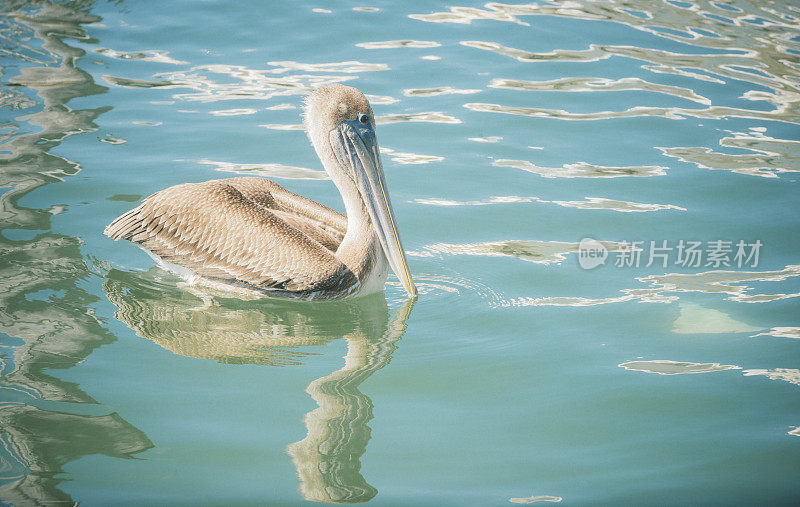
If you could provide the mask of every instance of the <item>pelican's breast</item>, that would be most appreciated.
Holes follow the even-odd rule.
[[[367,264],[356,285],[353,290],[353,294],[362,295],[367,295],[383,291],[390,267],[387,259],[380,244],[377,240],[373,240],[373,253],[367,256]]]

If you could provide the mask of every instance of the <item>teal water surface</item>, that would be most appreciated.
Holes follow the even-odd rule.
[[[293,505],[310,501],[386,505],[506,505],[510,503],[792,505],[800,500],[800,213],[800,8],[791,1],[545,1],[522,5],[474,2],[186,2],[25,2],[5,1],[0,19],[0,193],[0,502],[12,505],[242,504]],[[397,278],[390,276],[385,293],[352,300],[312,303],[241,299],[191,286],[159,268],[137,247],[102,236],[103,227],[143,198],[173,184],[242,175],[269,177],[300,194],[341,210],[341,200],[301,129],[302,98],[314,87],[334,81],[356,86],[369,96],[375,111],[386,176],[419,298],[408,302]]]

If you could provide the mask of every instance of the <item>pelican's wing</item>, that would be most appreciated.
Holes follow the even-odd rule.
[[[239,177],[221,180],[237,189],[247,198],[259,205],[267,208],[291,225],[305,233],[333,252],[337,250],[346,232],[347,226],[347,220],[346,216],[312,200],[289,191],[276,183],[265,178],[249,177]]]
[[[126,239],[140,244],[165,261],[181,265],[202,276],[225,280],[240,280],[259,287],[301,291],[312,291],[324,289],[340,281],[347,271],[331,250],[302,230],[310,227],[301,214],[283,210],[269,186],[248,185],[247,181],[256,178],[235,178],[229,179],[177,185],[151,195],[139,206],[117,218],[103,232],[113,239]],[[273,184],[287,194],[286,190]],[[281,200],[289,198],[282,195]]]

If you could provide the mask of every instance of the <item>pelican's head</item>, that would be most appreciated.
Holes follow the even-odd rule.
[[[339,84],[333,84],[318,88],[307,98],[304,122],[310,139],[333,181],[342,189],[341,181],[353,184],[370,217],[372,226],[391,268],[401,281],[409,295],[414,296],[417,292],[410,275],[386,185],[375,132],[375,121],[373,112],[367,99],[359,90]]]

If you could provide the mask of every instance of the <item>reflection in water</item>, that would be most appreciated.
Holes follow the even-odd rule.
[[[646,212],[672,209],[686,211],[686,209],[675,205],[642,203],[627,201],[622,201],[596,197],[585,197],[583,201],[551,201],[532,196],[528,197],[516,196],[493,196],[485,200],[465,201],[457,201],[441,199],[419,198],[412,201],[420,204],[438,206],[479,206],[497,204],[522,203],[534,202],[555,204],[564,207],[593,210],[609,210],[623,212]]]
[[[209,111],[209,114],[216,116],[233,116],[250,115],[254,114],[258,112],[258,110],[253,108],[235,108],[233,109],[219,110]]]
[[[89,275],[79,251],[80,241],[76,238],[45,232],[28,240],[12,241],[0,234],[0,331],[24,341],[14,351],[13,368],[3,376],[2,383],[27,390],[45,399],[79,402],[93,400],[75,386],[40,373],[45,368],[67,368],[73,366],[98,346],[114,340],[85,306],[94,299],[75,285],[76,281]],[[100,93],[105,89],[95,85],[90,76],[74,65],[83,52],[64,43],[63,38],[86,39],[81,23],[98,22],[99,18],[58,5],[45,4],[37,14],[11,12],[4,22],[13,26],[19,37],[32,35],[42,40],[42,53],[20,43],[16,57],[38,63],[44,66],[22,68],[20,74],[8,80],[36,91],[43,110],[20,118],[42,130],[13,137],[4,144],[0,160],[0,188],[8,189],[0,198],[0,214],[4,229],[48,230],[50,226],[49,218],[56,210],[31,209],[19,205],[18,201],[33,190],[75,174],[80,170],[78,164],[48,152],[68,136],[96,130],[93,120],[109,108],[74,110],[65,105],[70,99]],[[42,291],[53,293],[46,299],[25,296]]]
[[[753,335],[753,337],[760,336],[770,336],[784,338],[789,338],[800,339],[800,327],[774,327],[769,330],[765,332],[758,334]]]
[[[675,86],[653,83],[637,78],[629,77],[615,80],[604,78],[564,78],[548,81],[530,81],[507,79],[495,79],[489,84],[489,88],[535,91],[555,91],[578,92],[605,91],[646,91],[664,94],[686,99],[708,105],[711,101],[689,89]]]
[[[380,63],[365,63],[350,61],[320,64],[305,64],[289,61],[268,62],[269,69],[252,69],[238,65],[215,64],[194,66],[187,70],[156,74],[154,80],[133,79],[119,76],[102,76],[109,84],[134,88],[187,88],[192,91],[174,94],[175,99],[205,103],[226,100],[268,100],[273,98],[307,94],[313,88],[333,83],[349,81],[356,78],[355,73],[382,71],[389,70],[388,65]]]
[[[755,289],[744,282],[777,282],[800,276],[800,265],[790,265],[781,270],[769,271],[742,271],[716,270],[690,274],[682,273],[671,273],[636,278],[637,281],[651,284],[648,288],[625,289],[620,290],[621,295],[604,298],[588,298],[576,296],[543,297],[537,298],[528,297],[518,298],[504,302],[502,306],[588,306],[633,301],[667,303],[675,301],[679,298],[673,293],[682,292],[695,292],[713,294],[726,294],[728,300],[749,303],[760,303],[800,297],[800,293],[749,293]]]
[[[441,112],[423,112],[419,113],[403,113],[382,115],[375,118],[376,124],[381,125],[396,123],[411,122],[441,123],[448,124],[457,124],[462,123],[460,119]]]
[[[188,292],[173,284],[161,283],[158,278],[165,273],[155,267],[144,273],[130,273],[111,270],[104,286],[109,300],[117,306],[116,316],[137,334],[179,355],[212,360],[229,364],[298,365],[307,354],[296,349],[300,346],[323,345],[342,336],[347,340],[348,349],[343,368],[312,382],[306,390],[320,407],[305,415],[308,437],[287,447],[298,472],[301,492],[307,500],[335,503],[366,502],[378,493],[360,474],[360,458],[364,453],[371,433],[367,423],[372,419],[372,401],[357,388],[366,379],[389,362],[397,341],[402,337],[413,300],[409,300],[390,318],[386,300],[382,294],[350,301],[315,303],[258,299],[250,301],[226,299],[222,293],[205,292],[195,288]]]
[[[800,265],[789,265],[782,269],[771,271],[744,271],[716,270],[692,274],[678,273],[668,273],[664,275],[653,275],[636,279],[642,282],[649,283],[655,286],[654,290],[681,292],[720,293],[730,295],[727,299],[740,302],[755,303],[800,297],[800,293],[789,293],[749,294],[755,288],[743,284],[747,282],[778,282],[800,276]]]
[[[353,309],[358,313],[359,306],[343,306],[287,305],[283,302],[266,299],[248,301],[214,298],[212,293],[193,287],[162,282],[160,276],[174,278],[154,266],[147,272],[127,272],[111,270],[103,286],[108,298],[117,308],[115,316],[137,334],[178,355],[214,360],[226,364],[257,364],[279,366],[297,364],[306,353],[294,349],[299,346],[320,346],[351,332]]]
[[[666,375],[674,375],[704,373],[708,373],[729,370],[741,370],[742,375],[748,377],[754,376],[765,377],[771,380],[779,380],[800,386],[800,370],[785,368],[763,369],[744,369],[740,366],[715,363],[703,363],[681,362],[669,360],[640,360],[622,363],[617,365],[627,370]],[[787,432],[791,435],[800,435],[800,426]]]
[[[5,435],[5,442],[14,452],[14,463],[9,464],[13,470],[15,464],[28,470],[24,476],[0,486],[0,498],[14,505],[39,505],[47,503],[73,503],[69,496],[59,490],[58,485],[65,480],[63,476],[63,466],[84,456],[98,454],[116,458],[129,459],[137,454],[154,446],[145,434],[124,420],[116,413],[100,416],[81,415],[43,410],[27,405],[9,405],[0,405],[0,425]]]
[[[628,370],[639,371],[664,375],[672,375],[702,373],[721,371],[732,369],[741,369],[741,367],[733,365],[724,365],[717,363],[703,363],[681,362],[666,360],[644,360],[640,361],[630,361],[617,365]]]
[[[419,89],[405,89],[402,94],[409,97],[427,97],[443,95],[449,95],[453,94],[460,95],[466,95],[480,93],[481,89],[459,89],[448,86],[442,86],[444,87],[439,87]]]
[[[554,203],[560,206],[580,209],[597,210],[610,210],[622,212],[644,212],[664,210],[673,210],[686,211],[686,209],[675,205],[667,204],[642,203],[609,199],[596,197],[585,197],[583,201],[542,201]]]
[[[496,143],[502,140],[504,138],[500,136],[487,136],[485,137],[472,137],[468,138],[469,141],[485,143]]]
[[[424,164],[434,162],[439,162],[444,160],[444,157],[433,155],[425,155],[410,153],[398,152],[389,148],[381,147],[380,150],[381,154],[387,155],[390,160],[400,164]]]
[[[742,370],[743,376],[762,376],[772,380],[779,380],[800,386],[800,370],[785,368],[763,369],[747,369],[734,365],[721,365],[717,363],[701,363],[679,362],[668,360],[651,360],[647,361],[631,361],[617,365],[628,370],[656,373],[662,375],[669,375],[699,373],[704,373],[727,370]]]
[[[773,369],[747,369],[743,371],[743,376],[763,376],[773,380],[779,380],[791,383],[800,386],[800,369],[782,368],[775,368]]]
[[[508,159],[499,159],[492,162],[495,167],[509,167],[519,169],[536,174],[546,178],[607,178],[630,177],[642,177],[661,176],[666,174],[666,167],[660,166],[644,166],[610,167],[591,164],[584,162],[565,164],[561,167],[551,168],[538,166],[528,161]]]
[[[357,43],[356,46],[366,49],[390,49],[406,47],[411,48],[426,48],[441,47],[440,43],[433,41],[405,40],[395,40],[391,41],[367,42],[361,43]]]
[[[306,438],[288,446],[287,451],[291,456],[297,468],[301,483],[300,488],[302,495],[308,500],[330,503],[352,503],[368,501],[377,494],[377,490],[366,482],[360,472],[360,458],[365,451],[370,435],[370,430],[367,424],[373,417],[371,400],[358,390],[358,386],[376,371],[387,365],[396,347],[394,343],[402,337],[413,300],[409,300],[397,312],[382,334],[372,335],[357,333],[347,336],[348,350],[343,368],[327,376],[316,380],[309,384],[307,391],[320,407],[307,414],[304,421],[308,430]]]
[[[66,211],[63,206],[35,210],[19,205],[20,199],[43,186],[58,183],[80,171],[80,164],[49,152],[68,137],[97,130],[94,120],[110,107],[80,110],[67,106],[69,100],[105,92],[76,63],[85,52],[63,42],[67,39],[90,41],[81,25],[101,20],[87,12],[92,2],[72,1],[68,5],[42,2],[15,10],[7,4],[0,22],[4,29],[4,57],[9,62],[24,62],[17,74],[6,79],[15,86],[3,89],[3,105],[19,109],[38,107],[37,111],[15,119],[23,124],[7,123],[9,134],[0,154],[0,187],[6,191],[0,198],[0,216],[5,234],[0,234],[0,331],[11,338],[0,338],[7,351],[0,389],[5,395],[25,402],[0,406],[0,431],[4,445],[0,450],[3,474],[0,484],[0,499],[15,505],[37,505],[55,502],[74,503],[69,496],[57,488],[64,479],[62,465],[93,453],[126,459],[153,446],[146,436],[115,413],[97,416],[81,415],[35,407],[41,400],[75,403],[97,403],[76,384],[43,373],[47,370],[72,368],[85,359],[95,348],[116,341],[95,316],[90,305],[98,299],[80,287],[80,282],[92,276],[80,251],[81,239],[50,231],[50,216]],[[37,231],[14,241],[9,238],[8,230]],[[30,39],[41,40],[41,50],[26,42]]]
[[[719,142],[721,147],[746,150],[752,152],[745,154],[718,153],[707,147],[678,147],[670,148],[658,147],[664,155],[676,158],[684,162],[692,163],[701,168],[713,170],[728,170],[736,173],[771,178],[777,178],[779,173],[790,172],[800,172],[800,167],[796,162],[800,157],[800,141],[776,139],[754,130],[748,133],[736,133],[731,137],[724,137]]]
[[[694,84],[690,87],[661,84],[637,77],[612,78],[594,75],[599,66],[591,65],[592,75],[567,77],[546,81],[529,81],[495,77],[488,87],[515,91],[596,93],[613,91],[646,92],[665,95],[699,104],[703,107],[639,105],[625,109],[578,112],[537,107],[514,107],[504,104],[474,102],[463,104],[465,108],[476,111],[576,121],[607,120],[642,117],[658,117],[675,120],[690,118],[717,120],[732,118],[782,122],[795,125],[800,123],[800,94],[797,87],[797,56],[800,52],[798,12],[791,3],[777,1],[749,2],[733,0],[729,2],[650,0],[613,0],[606,2],[579,0],[568,2],[520,4],[486,3],[484,8],[448,7],[448,11],[425,14],[410,14],[410,18],[423,22],[469,24],[478,19],[529,25],[522,18],[534,16],[556,16],[572,20],[607,21],[620,24],[692,48],[682,52],[629,45],[590,44],[586,49],[557,49],[546,52],[535,52],[490,41],[472,40],[459,41],[462,46],[490,52],[525,63],[555,62],[590,63],[613,58],[631,60],[652,75],[669,74]],[[779,173],[799,171],[796,162],[797,140],[767,138],[761,146],[736,146],[751,152],[747,154],[716,153],[707,147],[680,146],[660,148],[665,155],[705,168],[773,178]],[[738,105],[718,104],[691,90],[695,87],[728,86],[732,89],[744,88],[744,93],[734,99]],[[725,137],[719,144],[727,147],[732,138]],[[526,161],[511,161],[521,165]]]
[[[2,385],[25,391],[45,399],[75,402],[93,402],[92,398],[71,383],[61,381],[42,373],[42,369],[59,369],[73,367],[96,347],[114,341],[86,306],[96,299],[75,285],[77,281],[89,275],[79,250],[80,243],[77,238],[46,232],[27,240],[12,241],[0,236],[0,331],[24,341],[13,352],[13,367],[2,377]],[[95,85],[88,74],[76,67],[75,63],[84,52],[63,43],[64,38],[87,39],[81,24],[95,22],[101,18],[58,5],[46,4],[36,14],[11,12],[4,22],[13,26],[19,37],[32,35],[42,40],[42,52],[35,53],[27,46],[19,43],[17,57],[43,66],[22,68],[20,74],[8,79],[35,91],[42,103],[42,111],[19,118],[42,130],[13,137],[4,144],[0,160],[0,188],[10,189],[0,196],[0,213],[5,229],[47,230],[51,227],[49,219],[54,210],[31,209],[19,205],[17,201],[34,190],[79,172],[79,164],[48,152],[68,136],[96,130],[93,120],[108,109],[74,110],[64,105],[71,99],[103,92],[105,88]],[[25,297],[41,291],[52,293],[47,299]]]
[[[757,331],[762,329],[736,320],[732,318],[728,314],[692,303],[686,302],[684,303],[679,303],[680,313],[678,317],[673,324],[672,332],[678,334],[719,334],[736,333]]]
[[[270,178],[299,179],[307,179],[320,180],[329,179],[327,172],[305,168],[274,163],[248,164],[241,164],[201,159],[197,163],[212,166],[218,171],[244,175],[249,176],[262,176]]]
[[[562,264],[568,254],[579,252],[579,243],[552,241],[512,240],[493,242],[469,244],[452,244],[438,243],[424,246],[424,250],[408,252],[407,255],[418,257],[430,257],[438,255],[467,255],[491,257],[512,257],[537,264],[552,265]],[[610,252],[618,252],[626,247],[623,243],[607,241],[602,241],[601,244]]]
[[[514,503],[526,503],[544,502],[559,503],[564,499],[561,497],[549,495],[533,495],[533,496],[521,498],[509,498],[509,502]]]
[[[132,59],[146,61],[150,62],[165,63],[177,65],[186,65],[188,62],[177,60],[169,57],[167,51],[149,50],[134,52],[126,52],[105,48],[99,48],[94,50],[95,53],[101,54],[107,57],[115,59],[127,60]]]

